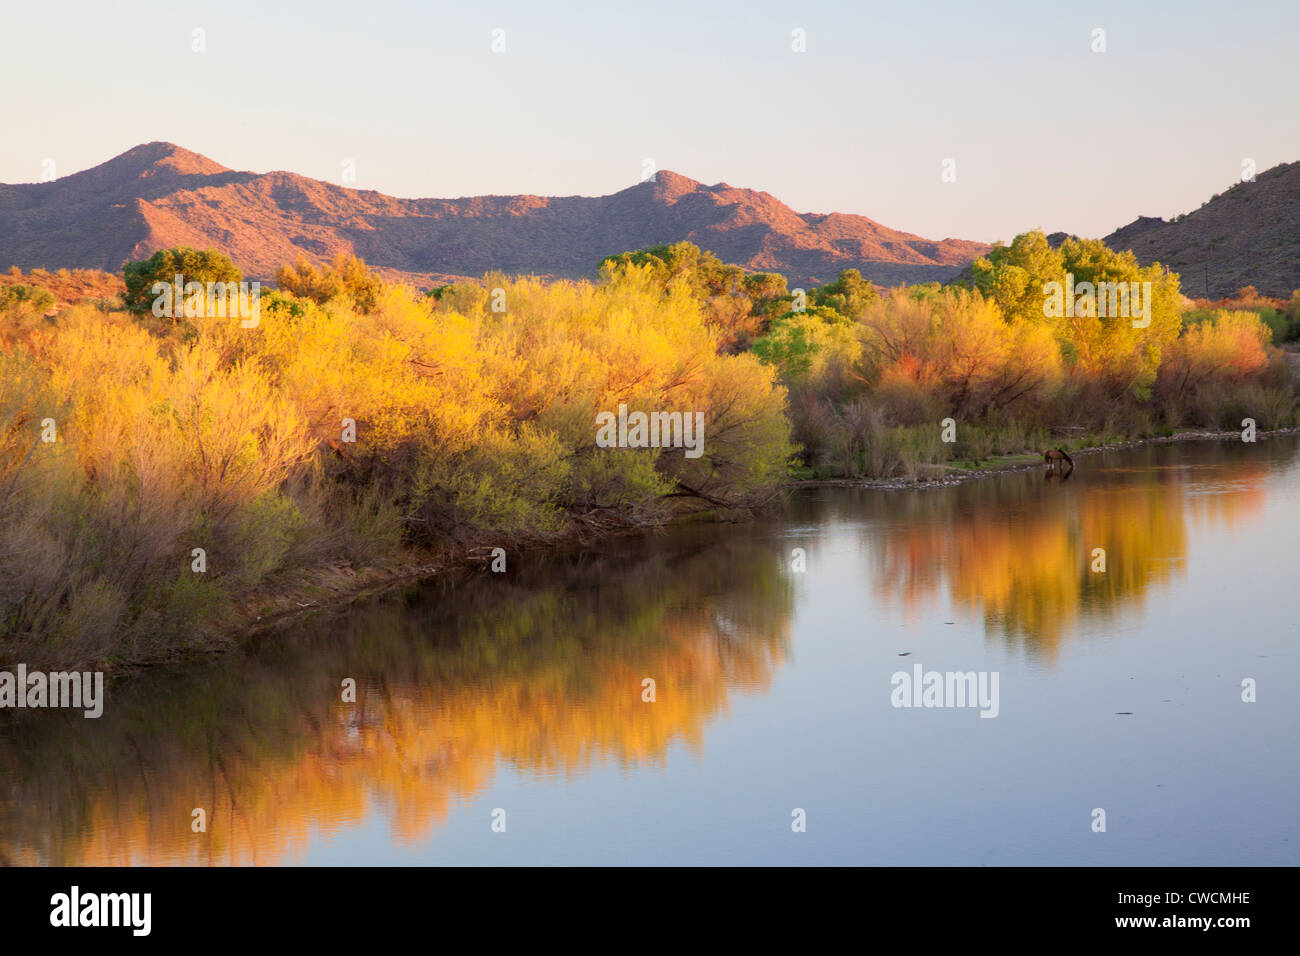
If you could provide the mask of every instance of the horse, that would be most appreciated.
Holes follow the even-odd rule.
[[[1064,468],[1068,472],[1073,470],[1073,462],[1069,455],[1061,449],[1049,449],[1044,454],[1044,459],[1050,469],[1055,470],[1059,468]]]

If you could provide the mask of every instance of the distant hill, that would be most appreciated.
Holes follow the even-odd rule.
[[[0,273],[0,286],[31,285],[46,289],[53,295],[57,306],[64,306],[87,300],[116,300],[125,289],[122,276],[97,270],[85,269],[69,270],[65,268],[52,272],[40,268],[24,275],[15,267]]]
[[[604,197],[483,196],[459,199],[399,199],[369,190],[356,190],[286,172],[238,172],[171,144],[156,142],[134,148],[101,165],[45,184],[0,185],[0,269],[81,267],[118,271],[125,261],[147,257],[156,250],[180,245],[223,250],[252,278],[271,279],[278,267],[302,255],[319,262],[339,252],[357,253],[381,274],[425,285],[493,270],[558,277],[593,276],[603,256],[686,239],[730,262],[753,270],[781,272],[795,285],[827,283],[845,268],[858,268],[865,277],[885,285],[948,279],[989,247],[983,243],[950,239],[936,241],[893,230],[857,214],[799,214],[767,193],[720,184],[708,186],[666,170],[652,180]]]
[[[1156,260],[1181,274],[1183,294],[1194,297],[1221,298],[1251,284],[1266,295],[1284,298],[1300,286],[1300,161],[1281,165],[1257,175],[1255,182],[1239,182],[1195,211],[1171,221],[1143,216],[1103,238],[1112,249],[1131,249],[1145,266]]]

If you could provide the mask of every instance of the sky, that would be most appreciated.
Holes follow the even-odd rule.
[[[60,177],[98,164],[142,142],[168,140],[237,170],[283,170],[403,197],[453,197],[484,194],[603,195],[639,182],[647,161],[697,180],[765,190],[800,212],[853,212],[928,238],[1006,239],[1034,227],[1099,237],[1143,214],[1167,217],[1192,210],[1239,179],[1246,159],[1260,170],[1300,159],[1300,4],[1293,0],[1064,2],[676,2],[337,2],[44,1],[4,4],[0,89],[8,106],[0,147],[0,183],[37,182],[49,159]],[[1104,30],[1105,52],[1094,52],[1097,29]]]

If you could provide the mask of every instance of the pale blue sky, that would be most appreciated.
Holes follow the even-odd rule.
[[[1290,0],[1053,3],[973,2],[637,2],[313,3],[44,1],[5,5],[0,81],[7,107],[0,161],[0,182],[36,181],[48,156],[66,176],[149,140],[170,140],[236,169],[283,169],[338,182],[344,158],[356,159],[356,185],[400,196],[450,197],[488,193],[605,194],[637,182],[644,158],[695,179],[764,189],[801,212],[854,212],[930,238],[996,239],[1038,226],[1100,236],[1140,214],[1167,216],[1190,210],[1237,179],[1247,156],[1263,169],[1300,158],[1300,3]],[[957,183],[940,182],[941,161],[956,160]],[[791,30],[806,30],[807,53],[791,52]],[[1107,53],[1091,53],[1091,33],[1106,30]],[[491,53],[492,29],[505,29],[506,52]],[[206,30],[206,53],[191,52],[193,29]]]

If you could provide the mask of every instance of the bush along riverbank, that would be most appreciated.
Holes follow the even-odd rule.
[[[944,487],[1015,472],[1044,471],[1049,467],[1042,455],[1034,450],[1020,453],[999,454],[978,460],[950,460],[946,463],[918,466],[911,475],[889,478],[811,478],[806,469],[798,469],[792,483],[793,487],[862,487],[885,489]],[[1243,431],[1208,431],[1191,429],[1154,437],[1115,440],[1094,436],[1085,436],[1057,441],[1052,447],[1067,451],[1073,458],[1080,459],[1104,452],[1187,441],[1221,441],[1225,442],[1258,441],[1300,434],[1300,425],[1287,428],[1253,432],[1253,438],[1243,439]],[[1057,469],[1053,474],[1064,476],[1068,471]]]
[[[804,477],[918,480],[952,466],[973,467],[992,458],[1171,435],[1181,432],[1240,429],[1248,418],[1260,432],[1297,425],[1296,381],[1291,364],[1256,311],[1193,307],[1179,294],[1179,277],[1157,265],[1141,268],[1129,253],[1115,253],[1097,241],[1067,240],[1053,249],[1041,233],[1029,233],[977,260],[957,282],[878,291],[853,273],[807,296],[802,308],[776,315],[751,348],[779,372],[790,394],[791,422]]]
[[[450,556],[584,540],[610,533],[651,528],[691,512],[746,513],[780,491],[791,453],[783,392],[772,369],[748,354],[726,354],[688,289],[667,290],[636,266],[595,284],[496,278],[423,296],[342,262],[338,268],[284,282],[282,290],[262,294],[257,317],[205,314],[203,302],[183,316],[146,308],[109,312],[79,304],[50,318],[24,311],[6,316],[0,364],[0,603],[4,661],[127,664],[168,658],[225,643],[235,621],[259,615],[258,596],[297,590],[294,581],[328,568],[367,569],[362,578],[445,564]],[[667,413],[649,436],[635,413]],[[624,422],[601,434],[594,422],[622,411]]]
[[[1250,417],[1261,432],[1296,424],[1296,384],[1266,325],[1252,312],[1203,309],[1185,316],[1174,275],[1084,242],[1051,248],[1035,233],[976,262],[958,285],[878,290],[851,270],[818,289],[790,291],[781,276],[746,274],[685,243],[607,259],[596,283],[492,276],[422,292],[384,282],[351,257],[322,268],[302,261],[280,272],[276,289],[252,290],[221,253],[172,250],[127,266],[121,304],[98,299],[52,309],[36,287],[0,307],[0,662],[128,667],[216,649],[289,613],[444,569],[485,566],[525,549],[564,546],[687,520],[746,517],[801,478],[899,483],[964,480],[994,467],[1040,466],[1044,447],[1075,449],[1229,428]],[[1139,316],[1050,315],[1042,291],[1059,277],[1071,291],[1082,278],[1146,289]]]

